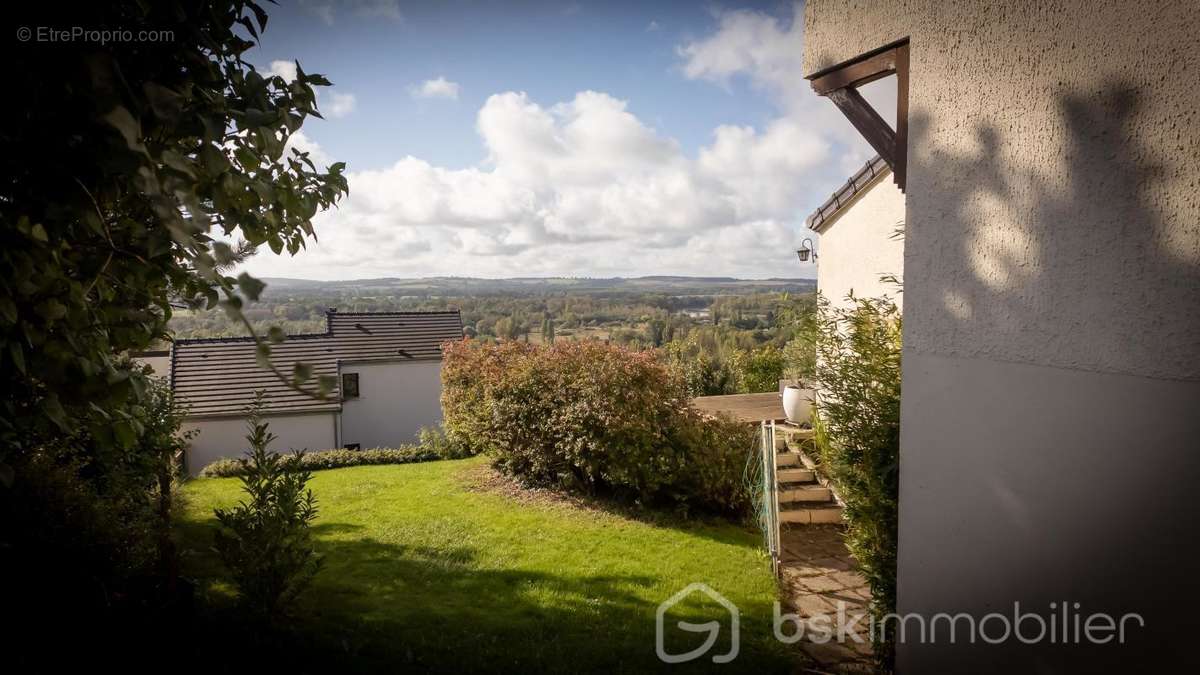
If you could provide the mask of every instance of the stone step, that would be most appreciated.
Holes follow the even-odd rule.
[[[815,430],[810,428],[781,427],[777,427],[776,435],[777,439],[781,437],[787,440],[807,440],[815,437]]]
[[[779,522],[786,524],[839,524],[843,522],[841,507],[831,503],[808,505],[797,505],[793,508],[781,509],[779,513]]]
[[[810,483],[816,480],[815,472],[811,469],[799,467],[797,463],[793,463],[790,468],[783,468],[781,464],[776,473],[776,478],[779,483]]]
[[[776,455],[776,466],[779,468],[800,466],[802,462],[801,458],[798,453],[784,452],[778,452]]]
[[[806,502],[832,502],[833,496],[830,488],[816,484],[806,484],[790,483],[780,486],[778,493],[778,498],[781,504],[785,503]]]

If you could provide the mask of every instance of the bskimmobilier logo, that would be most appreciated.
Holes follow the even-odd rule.
[[[721,621],[716,619],[701,623],[678,621],[675,625],[682,631],[699,634],[708,633],[707,637],[700,646],[681,654],[669,654],[666,649],[666,613],[676,605],[695,593],[701,593],[722,606],[729,613],[730,637],[729,652],[712,656],[713,663],[729,663],[737,657],[739,649],[739,610],[732,602],[704,583],[697,582],[689,585],[659,605],[656,614],[656,653],[659,659],[666,663],[673,664],[688,662],[700,658],[709,652],[717,642],[721,631]]]
[[[899,644],[977,644],[981,647],[1005,643],[1066,645],[1081,644],[1125,644],[1129,630],[1143,629],[1147,623],[1141,614],[1132,612],[1116,615],[1103,612],[1087,612],[1081,602],[1049,602],[1047,613],[1023,610],[1020,602],[1014,602],[1011,613],[994,611],[979,616],[965,612],[940,612],[929,615],[917,613],[890,613],[876,619],[859,606],[855,612],[843,601],[838,601],[835,613],[817,613],[805,616],[784,612],[780,602],[774,602],[773,631],[775,639],[784,644],[862,643],[894,639]],[[711,657],[712,662],[722,664],[731,662],[738,656],[740,644],[740,612],[735,604],[706,584],[695,581],[659,605],[656,614],[656,654],[663,663],[678,664],[698,659],[709,653],[720,640],[723,615],[729,615],[729,651]],[[686,652],[674,654],[667,652],[667,612],[694,594],[702,594],[722,608],[719,618],[703,622],[677,621],[673,626],[686,633],[707,634],[702,644]]]

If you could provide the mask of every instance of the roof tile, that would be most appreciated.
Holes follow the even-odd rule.
[[[337,387],[328,399],[320,400],[293,390],[267,369],[259,366],[256,359],[256,343],[252,337],[230,338],[179,339],[171,350],[171,384],[177,398],[188,410],[188,417],[230,416],[243,413],[259,389],[265,392],[264,412],[279,413],[335,411],[340,409],[340,397]],[[284,373],[291,373],[296,362],[312,366],[314,375],[336,375],[340,361],[381,361],[438,359],[442,342],[463,339],[461,316],[458,311],[429,312],[345,313],[330,310],[326,315],[326,333],[291,335],[271,349],[271,363]]]

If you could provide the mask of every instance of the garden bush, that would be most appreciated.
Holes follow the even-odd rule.
[[[442,459],[460,459],[476,455],[472,448],[447,432],[441,425],[436,427],[422,427],[419,432],[418,439],[420,448]]]
[[[276,619],[308,584],[319,569],[320,561],[314,550],[310,527],[317,514],[316,498],[306,486],[312,475],[300,466],[304,454],[280,455],[267,450],[275,437],[260,416],[261,393],[250,416],[248,440],[251,446],[249,457],[241,460],[241,479],[247,498],[231,509],[214,509],[220,527],[215,534],[215,549],[231,573],[245,607],[268,621]]]
[[[472,452],[486,452],[501,470],[530,481],[590,493],[609,491],[645,502],[729,512],[743,511],[749,501],[742,479],[745,464],[755,447],[754,430],[747,425],[703,417],[690,408],[687,386],[649,351],[641,352],[594,341],[563,341],[547,346],[510,341],[487,343],[465,341],[445,345],[442,400],[447,432]]]
[[[848,524],[847,543],[872,591],[872,612],[885,628],[895,628],[881,619],[895,611],[901,370],[901,320],[897,307],[886,299],[861,299],[850,296],[851,306],[836,309],[823,300],[819,311],[815,378],[819,393],[814,424],[821,465],[834,484],[844,504]],[[882,669],[891,670],[892,640],[889,634],[874,644]]]
[[[439,460],[445,458],[435,451],[422,446],[413,445],[396,448],[379,448],[363,450],[335,449],[305,453],[288,465],[297,470],[310,471],[366,465],[406,464]],[[206,466],[199,475],[206,478],[242,476],[244,472],[244,459],[227,458],[218,460]]]

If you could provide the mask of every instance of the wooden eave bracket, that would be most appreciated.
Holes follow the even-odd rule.
[[[908,120],[909,44],[906,38],[818,72],[808,77],[817,95],[826,96],[838,107],[851,123],[892,169],[894,181],[901,190],[905,191]],[[861,86],[893,74],[897,76],[897,102],[896,129],[893,130],[857,90]]]

